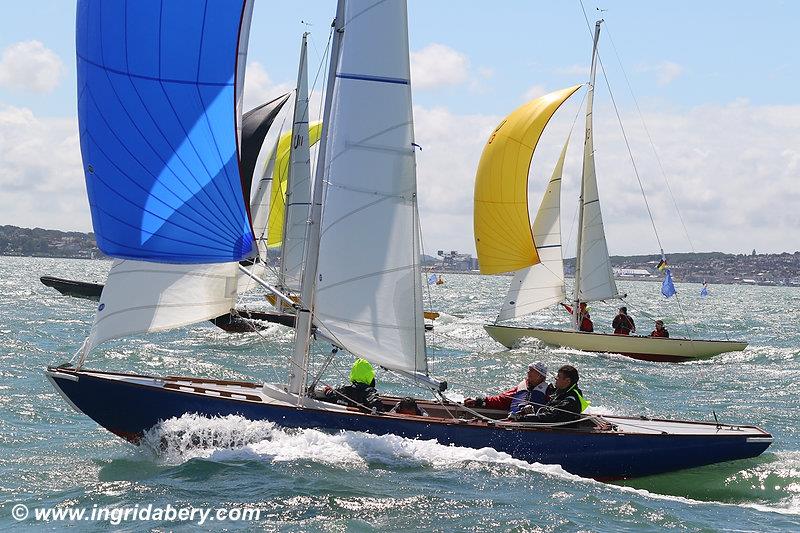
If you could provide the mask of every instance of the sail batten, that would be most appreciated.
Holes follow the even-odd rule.
[[[477,253],[481,272],[487,274],[515,271],[531,266],[539,262],[540,258],[535,246],[528,209],[528,175],[533,154],[543,130],[555,112],[581,85],[576,85],[537,98],[517,108],[496,127],[485,147],[477,170],[474,206],[474,229]]]

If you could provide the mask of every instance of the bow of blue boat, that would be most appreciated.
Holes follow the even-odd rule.
[[[162,377],[49,367],[46,376],[70,405],[110,431],[136,444],[145,433],[162,421],[192,413],[209,417],[235,415],[254,420],[265,420],[287,428],[314,428],[332,431],[360,431],[378,435],[393,434],[403,437],[437,441],[442,444],[474,448],[492,448],[524,461],[559,465],[569,473],[601,480],[616,480],[652,475],[721,462],[755,457],[767,449],[774,439],[769,433],[755,426],[613,416],[588,416],[575,425],[539,425],[506,421],[502,411],[478,410],[477,416],[459,404],[442,404],[431,401],[418,400],[429,416],[368,412],[289,394],[281,386],[174,376]],[[399,399],[387,396],[383,401],[388,407]]]

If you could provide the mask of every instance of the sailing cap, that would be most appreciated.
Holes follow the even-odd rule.
[[[354,363],[350,372],[350,381],[356,383],[363,383],[370,386],[375,377],[375,372],[373,367],[368,361],[362,358],[358,358]]]
[[[534,370],[547,379],[547,368],[545,364],[541,362],[536,362],[528,365],[528,370]]]

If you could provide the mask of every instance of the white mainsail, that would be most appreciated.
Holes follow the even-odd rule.
[[[560,220],[561,180],[569,139],[564,145],[542,200],[532,227],[533,239],[541,262],[531,267],[516,271],[496,321],[514,319],[538,311],[565,299]]]
[[[295,291],[300,290],[304,248],[308,224],[312,182],[311,177],[309,126],[309,100],[306,62],[307,50],[307,33],[303,33],[301,54],[297,85],[292,132],[292,142],[290,150],[290,164],[281,255],[281,266],[278,286]]]
[[[427,374],[424,334],[415,163],[408,43],[406,2],[402,0],[373,0],[347,3],[344,21],[345,26],[333,97],[335,104],[330,121],[326,196],[321,233],[313,316],[321,333],[354,354],[391,369]]]
[[[619,296],[614,279],[607,247],[600,205],[596,176],[593,142],[592,120],[597,54],[597,39],[599,35],[599,23],[598,21],[595,37],[590,82],[587,96],[586,119],[586,131],[582,180],[582,190],[579,220],[580,220],[577,256],[577,289],[576,300],[587,302],[615,298]]]

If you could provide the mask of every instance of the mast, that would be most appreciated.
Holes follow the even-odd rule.
[[[294,211],[304,211],[306,220],[308,216],[308,194],[303,198],[293,198],[293,189],[297,185],[295,181],[301,177],[310,181],[310,161],[308,157],[308,111],[309,105],[307,71],[307,40],[308,32],[304,32],[302,36],[299,66],[296,89],[292,131],[292,139],[290,147],[290,158],[286,189],[287,193],[285,211],[283,223],[283,237],[281,247],[281,259],[278,271],[277,286],[282,290],[286,289],[286,276],[289,233],[294,233],[294,226],[298,221],[292,215]],[[284,302],[279,299],[276,306],[279,313],[283,312]]]
[[[326,92],[321,135],[319,143],[318,158],[313,186],[313,196],[306,237],[304,258],[306,258],[301,280],[301,300],[300,307],[297,311],[295,345],[289,375],[289,392],[298,395],[298,404],[302,398],[306,382],[314,295],[317,273],[323,191],[323,182],[325,170],[325,161],[333,95],[342,37],[344,30],[344,20],[345,0],[338,0],[336,15],[333,23],[334,31]]]
[[[590,78],[587,97],[585,131],[584,156],[581,184],[581,193],[579,198],[578,221],[578,229],[576,255],[576,265],[574,281],[573,318],[573,324],[576,331],[580,329],[580,279],[582,239],[583,235],[584,200],[586,185],[586,178],[594,157],[592,129],[592,117],[597,58],[597,49],[602,19],[596,21],[593,45]]]

